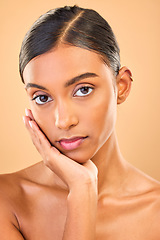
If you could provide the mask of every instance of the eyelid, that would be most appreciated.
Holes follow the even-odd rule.
[[[36,99],[36,97],[40,96],[44,95],[48,95],[46,96],[51,97],[48,93],[40,91],[41,90],[39,90],[35,91],[32,95],[32,100]],[[35,95],[36,93],[36,96]]]
[[[40,96],[44,96],[42,94],[38,94],[40,95],[37,95],[31,99],[33,101]]]

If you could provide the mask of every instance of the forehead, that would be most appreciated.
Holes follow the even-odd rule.
[[[100,56],[92,51],[77,47],[64,45],[65,46],[61,45],[54,49],[31,60],[26,66],[24,70],[23,75],[25,83],[38,81],[39,83],[44,81],[53,81],[53,78],[59,81],[65,80],[84,73],[87,72],[94,72],[99,75],[103,75],[107,68],[108,72],[110,70],[106,64],[104,64]]]

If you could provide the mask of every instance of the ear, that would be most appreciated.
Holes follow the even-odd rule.
[[[131,84],[133,80],[132,78],[132,74],[130,70],[126,67],[125,66],[123,67],[119,70],[119,74],[118,74],[116,79],[117,85],[117,104],[120,104],[125,101],[129,94],[131,89]]]

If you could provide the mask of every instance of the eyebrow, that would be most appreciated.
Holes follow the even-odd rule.
[[[84,73],[75,77],[71,79],[65,83],[64,87],[66,87],[70,86],[83,79],[93,77],[97,77],[99,76],[95,73],[89,72],[85,72],[87,73]],[[37,88],[43,90],[47,90],[48,92],[48,89],[40,85],[32,83],[27,83],[26,87],[24,88],[27,89],[32,87],[33,88]]]
[[[82,74],[75,77],[66,82],[64,86],[67,87],[83,79],[93,77],[98,77],[98,75],[94,73],[88,72],[83,74]]]
[[[37,88],[43,90],[47,90],[48,91],[46,88],[40,85],[32,83],[27,83],[27,86],[26,84],[25,89],[32,88]]]

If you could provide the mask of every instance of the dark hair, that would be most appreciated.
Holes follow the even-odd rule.
[[[87,49],[95,52],[99,54],[104,62],[112,69],[114,74],[117,75],[119,71],[120,65],[120,57],[119,53],[120,51],[114,34],[111,28],[105,19],[102,17],[95,11],[91,9],[87,9],[81,8],[76,5],[72,6],[66,6],[61,8],[57,8],[49,11],[40,17],[32,26],[25,36],[22,44],[20,53],[19,58],[19,69],[22,80],[24,82],[23,76],[23,72],[26,65],[31,60],[35,57],[44,53],[54,48],[59,44],[62,43]]]

